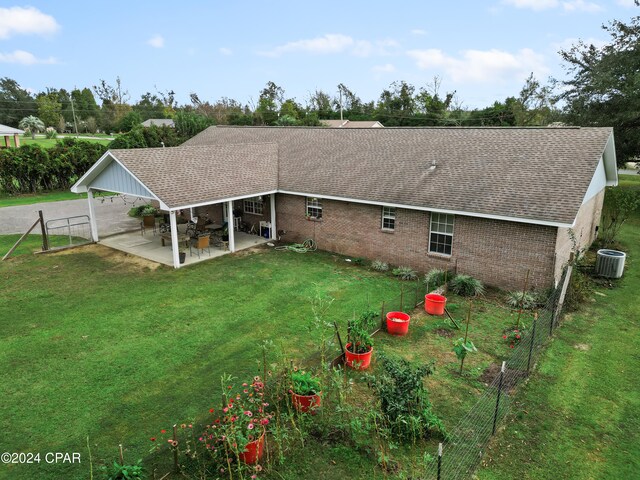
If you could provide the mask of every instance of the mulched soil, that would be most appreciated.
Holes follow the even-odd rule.
[[[527,373],[526,371],[511,369],[506,369],[504,379],[503,378],[502,390],[506,391],[510,393],[525,379],[527,378]],[[494,363],[487,367],[480,377],[479,380],[486,385],[490,385],[494,380],[494,379],[500,375],[501,365]]]

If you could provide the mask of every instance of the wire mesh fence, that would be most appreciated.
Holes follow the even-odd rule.
[[[537,309],[530,326],[525,330],[521,330],[521,338],[511,351],[510,357],[503,362],[501,369],[474,405],[450,432],[448,439],[441,444],[438,452],[426,452],[432,454],[432,460],[426,464],[423,479],[452,480],[469,478],[480,462],[488,442],[498,430],[502,421],[509,412],[515,387],[527,378],[558,322],[562,310],[564,297],[571,275],[572,267],[567,267],[557,288],[550,294],[543,306]],[[386,314],[393,311],[409,312],[424,303],[426,294],[430,293],[427,286],[420,281],[413,283],[402,283],[398,295],[380,302],[363,301],[360,310],[354,310],[354,318],[362,311],[372,310],[379,313],[379,325],[374,333],[386,330]],[[336,365],[342,362],[342,352],[337,342],[332,364]],[[346,343],[346,331],[342,331],[342,346]]]
[[[514,348],[511,355],[502,365],[501,371],[493,380],[475,404],[450,432],[449,438],[441,444],[432,461],[426,465],[424,479],[451,480],[469,478],[479,463],[489,440],[497,431],[501,422],[510,410],[514,388],[528,376],[542,350],[543,346],[552,334],[561,313],[564,296],[571,274],[571,266],[564,273],[562,280],[550,296],[544,306],[538,309],[530,328],[523,332],[521,340]]]

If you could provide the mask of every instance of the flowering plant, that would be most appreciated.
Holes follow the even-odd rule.
[[[373,311],[368,311],[361,314],[359,318],[349,320],[348,325],[347,345],[346,347],[351,353],[361,354],[369,352],[373,347],[373,338],[369,332],[374,326],[375,320],[378,314]]]
[[[522,334],[521,330],[517,329],[513,329],[503,334],[503,339],[509,344],[510,348],[514,348],[516,346],[515,345],[519,344],[521,340]]]
[[[225,406],[220,410],[210,409],[210,413],[214,416],[213,421],[207,425],[198,440],[204,444],[205,448],[213,452],[217,450],[239,453],[243,452],[248,443],[259,439],[263,434],[273,415],[267,411],[269,404],[264,401],[264,384],[260,376],[255,376],[252,383],[242,383],[240,388],[234,388],[231,377],[223,377],[222,381],[225,392]]]

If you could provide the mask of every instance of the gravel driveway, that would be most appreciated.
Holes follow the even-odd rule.
[[[89,215],[88,203],[86,199],[78,199],[18,206],[0,208],[0,234],[13,234],[26,232],[38,218],[38,211],[42,209],[45,222],[49,220],[74,216]],[[112,202],[110,197],[98,198],[93,199],[95,207],[99,236],[103,236],[132,230],[139,227],[140,221],[127,215],[137,197],[115,196]],[[142,204],[139,199],[136,205]],[[127,200],[127,205],[123,199]]]

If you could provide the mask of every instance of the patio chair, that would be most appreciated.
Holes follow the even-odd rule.
[[[154,216],[148,215],[150,216],[144,216],[142,217],[141,228],[141,235],[145,234],[146,229],[152,229],[154,237],[156,233],[156,220]]]
[[[207,234],[204,235],[201,235],[194,239],[190,245],[190,256],[194,255],[193,254],[193,250],[195,249],[199,259],[200,257],[200,252],[204,253],[205,248],[210,256],[210,236]]]

